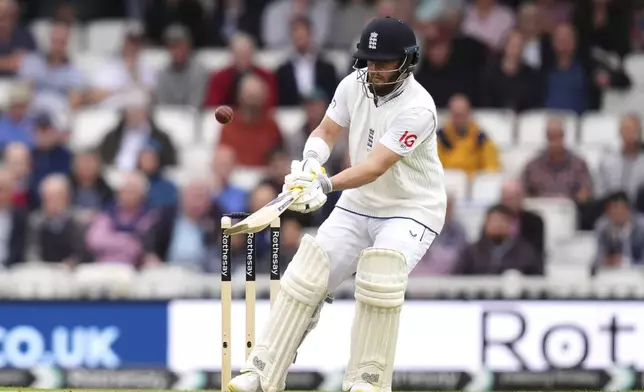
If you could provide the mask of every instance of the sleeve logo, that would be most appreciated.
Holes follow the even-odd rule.
[[[414,134],[410,133],[410,131],[405,131],[400,138],[399,141],[401,144],[408,148],[411,148],[414,144],[418,137]]]

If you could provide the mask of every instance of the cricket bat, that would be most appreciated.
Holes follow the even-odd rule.
[[[246,218],[224,231],[225,235],[233,235],[249,233],[256,233],[261,231],[268,227],[276,218],[280,217],[283,212],[285,212],[290,205],[297,200],[302,191],[302,188],[295,188],[287,192],[281,194],[276,198],[260,209]]]

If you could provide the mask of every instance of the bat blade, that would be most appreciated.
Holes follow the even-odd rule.
[[[302,191],[302,189],[297,188],[285,193],[281,194],[275,199],[270,202],[265,206],[251,215],[224,231],[225,235],[232,235],[250,233],[256,233],[263,230],[269,226],[274,219],[278,218],[281,214],[285,212],[290,205],[297,200]]]

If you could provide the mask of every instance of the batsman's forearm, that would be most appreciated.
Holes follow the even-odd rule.
[[[339,191],[357,188],[375,181],[382,175],[382,172],[372,165],[364,163],[363,164],[348,168],[330,178],[332,189],[332,191]]]

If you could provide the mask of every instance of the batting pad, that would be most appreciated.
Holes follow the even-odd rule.
[[[287,369],[293,362],[297,349],[310,325],[314,314],[327,294],[327,287],[329,276],[329,261],[325,251],[319,246],[311,236],[305,235],[301,241],[300,247],[286,270],[281,282],[281,290],[270,313],[268,323],[261,339],[248,358],[247,368],[253,369],[261,376],[261,385],[264,392],[275,392],[282,389]]]
[[[400,312],[403,305],[408,278],[408,269],[404,257],[400,252],[384,249],[369,248],[363,251],[358,262],[355,284],[356,307],[352,329],[350,358],[342,388],[346,391],[356,384],[363,383],[373,384],[380,391],[391,391],[393,364],[397,342]]]

